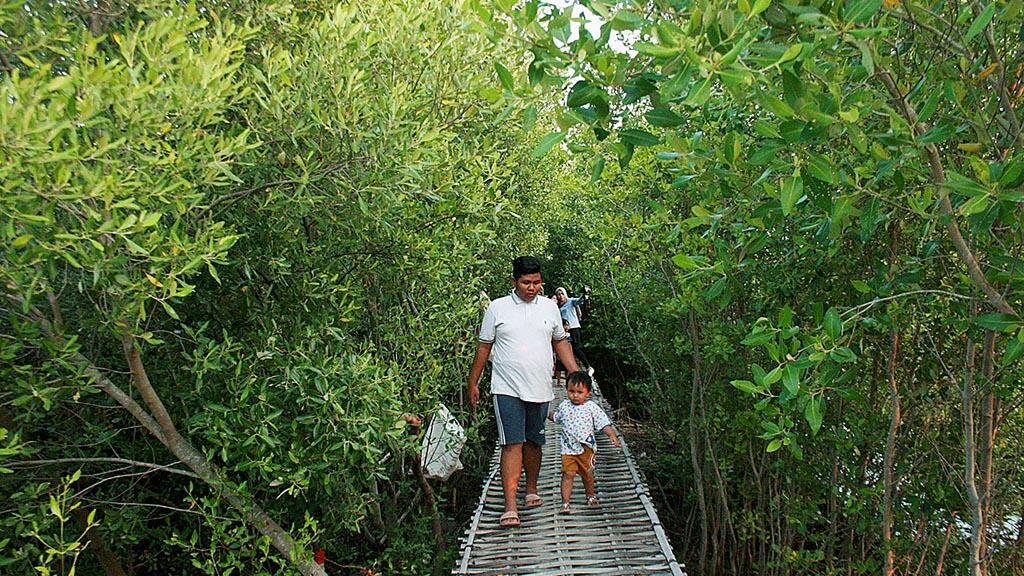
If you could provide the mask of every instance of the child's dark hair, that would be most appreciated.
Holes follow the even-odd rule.
[[[571,372],[567,377],[566,382],[566,388],[574,384],[581,384],[586,388],[588,392],[592,391],[592,380],[588,373],[583,371]]]

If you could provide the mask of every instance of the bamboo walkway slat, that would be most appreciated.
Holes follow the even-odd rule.
[[[539,508],[523,507],[525,479],[521,480],[519,494],[521,526],[503,529],[498,522],[504,506],[499,469],[500,446],[496,448],[478,505],[461,542],[461,558],[453,573],[478,576],[531,575],[573,575],[606,576],[663,575],[686,576],[676,560],[666,534],[660,523],[648,490],[624,439],[621,449],[615,449],[605,435],[599,432],[596,478],[599,506],[587,507],[582,482],[577,478],[573,492],[572,515],[559,514],[561,469],[558,437],[560,426],[548,421],[538,492],[545,501]],[[565,398],[564,382],[554,381],[555,398],[552,409]],[[592,397],[610,414],[609,408],[595,383]]]

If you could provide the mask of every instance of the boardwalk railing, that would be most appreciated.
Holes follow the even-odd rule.
[[[524,574],[551,575],[665,575],[686,576],[676,559],[641,475],[624,439],[621,449],[615,449],[605,435],[599,433],[596,474],[598,506],[586,506],[582,483],[577,479],[573,490],[572,515],[559,514],[561,469],[558,437],[560,426],[548,421],[538,490],[545,503],[535,508],[518,507],[522,525],[512,528],[501,528],[499,519],[504,510],[499,468],[500,446],[496,450],[477,508],[462,541],[461,558],[452,573],[471,575],[501,575]],[[561,382],[554,382],[555,406],[565,398],[565,389]],[[595,383],[593,398],[608,412],[609,408]],[[519,503],[523,501],[524,482],[520,482]]]

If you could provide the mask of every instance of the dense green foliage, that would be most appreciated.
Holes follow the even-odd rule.
[[[652,470],[670,508],[679,496],[689,503],[676,515],[681,554],[700,573],[930,573],[942,566],[955,573],[1001,573],[1021,570],[1023,485],[1017,469],[1024,447],[1021,424],[1024,281],[1024,156],[1019,118],[1021,2],[772,1],[664,1],[623,3],[593,1],[567,8],[501,7],[531,56],[524,81],[534,85],[569,80],[564,110],[548,139],[568,142],[594,189],[576,196],[573,275],[603,280],[608,299],[597,317],[605,346],[634,356],[633,403],[652,424]]]
[[[333,561],[364,563],[394,574],[430,571],[432,509],[413,473],[418,443],[401,414],[430,412],[439,400],[458,405],[481,290],[503,276],[513,252],[542,246],[544,229],[526,224],[546,195],[528,158],[530,134],[505,121],[512,108],[498,88],[492,58],[501,48],[463,26],[472,16],[449,2],[391,2],[360,6],[255,4],[226,7],[155,2],[96,7],[92,15],[62,4],[8,4],[2,13],[5,65],[0,120],[3,199],[3,427],[6,438],[0,556],[7,572],[69,571],[76,557],[90,574],[103,562],[81,548],[104,549],[124,568],[169,573],[277,573],[289,558],[270,550],[270,534],[243,520],[260,507],[305,549],[325,548]],[[92,532],[74,506],[99,524]]]
[[[476,499],[476,476],[487,463],[486,414],[472,424],[465,471],[443,486],[417,479],[417,433],[403,413],[427,414],[441,401],[459,411],[482,291],[506,291],[510,256],[546,253],[549,283],[594,284],[596,308],[587,318],[587,338],[630,411],[641,423],[644,463],[681,558],[696,574],[771,574],[1010,573],[1021,569],[1024,435],[1021,419],[1024,337],[1024,150],[1017,107],[1021,91],[1021,2],[590,0],[566,8],[537,2],[147,2],[9,2],[0,9],[0,310],[0,496],[0,571],[54,573],[317,573],[310,551],[325,548],[331,561],[392,574],[422,574],[447,567],[461,512]]]

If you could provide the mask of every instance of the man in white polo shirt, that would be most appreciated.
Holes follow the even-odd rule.
[[[558,307],[552,300],[538,296],[542,288],[540,263],[535,257],[525,256],[513,260],[513,291],[507,296],[492,301],[485,312],[479,334],[479,344],[468,379],[468,395],[474,410],[480,398],[478,382],[488,358],[492,360],[491,389],[502,450],[500,464],[506,512],[501,517],[501,526],[516,526],[520,524],[516,496],[522,469],[526,469],[526,490],[525,507],[539,506],[543,501],[537,493],[537,482],[540,469],[548,404],[554,397],[552,387],[552,348],[570,373],[578,370],[571,347],[567,342]]]

